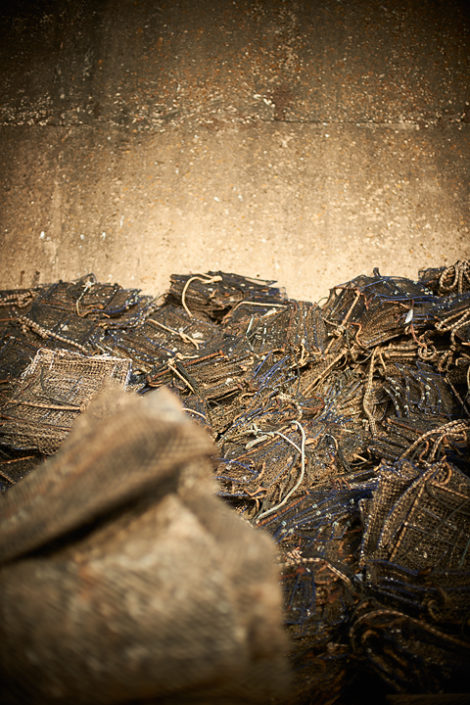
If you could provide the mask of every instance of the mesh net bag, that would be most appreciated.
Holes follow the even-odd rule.
[[[444,683],[453,689],[465,688],[466,668],[470,654],[470,634],[468,630],[468,616],[470,612],[470,563],[469,548],[470,522],[470,478],[446,461],[420,467],[403,460],[393,466],[380,468],[379,482],[372,498],[364,503],[365,527],[361,548],[360,561],[364,567],[368,598],[361,602],[352,620],[351,637],[353,649],[370,662],[380,675],[397,689],[411,692],[432,691],[443,688]]]
[[[57,351],[44,348],[38,350],[33,361],[23,373],[12,394],[3,404],[1,412],[5,420],[0,429],[0,442],[18,449],[34,449],[43,454],[52,454],[57,450],[70,430],[78,414],[84,410],[94,395],[103,387],[107,380],[114,379],[123,387],[129,382],[131,364],[129,360],[104,356],[85,357],[81,355],[61,350]]]
[[[470,570],[470,556],[468,540],[470,533],[470,478],[447,462],[434,463],[423,469],[404,461],[389,468],[379,468],[380,478],[378,486],[368,510],[368,517],[362,545],[362,560],[387,560],[407,568],[424,570]]]
[[[243,318],[250,313],[259,313],[269,311],[283,305],[286,297],[284,291],[272,286],[274,282],[247,278],[237,274],[211,271],[205,274],[189,275],[172,275],[170,279],[170,288],[168,294],[168,301],[182,305],[189,315],[199,313],[214,320],[219,320],[229,314],[232,322],[236,320],[240,314]]]

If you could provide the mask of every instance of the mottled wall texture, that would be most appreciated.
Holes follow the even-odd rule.
[[[128,0],[40,1],[3,3],[0,12],[0,289],[78,277],[92,271],[103,281],[116,281],[157,295],[167,288],[169,274],[223,269],[278,280],[294,298],[319,299],[332,286],[378,267],[382,273],[415,277],[420,268],[447,264],[470,257],[469,211],[470,27],[467,2],[450,0],[343,1],[275,0]]]

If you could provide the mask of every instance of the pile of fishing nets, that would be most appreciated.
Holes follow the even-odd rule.
[[[461,260],[451,267],[421,271],[417,280],[382,275],[377,271],[333,288],[324,305],[289,299],[274,283],[221,272],[172,276],[168,293],[160,300],[114,285],[99,283],[92,274],[74,282],[0,293],[0,483],[21,514],[21,486],[58,458],[95,396],[113,379],[117,397],[120,388],[145,397],[164,385],[178,397],[185,414],[212,439],[212,467],[218,493],[239,517],[273,538],[277,544],[290,663],[294,675],[288,688],[268,695],[282,703],[335,703],[364,690],[364,682],[374,684],[381,693],[469,692],[470,621],[470,263]],[[92,495],[106,494],[105,480],[93,484]],[[11,557],[2,572],[8,577]]]

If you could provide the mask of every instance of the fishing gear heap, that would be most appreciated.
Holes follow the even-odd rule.
[[[214,469],[219,494],[247,521],[269,533],[278,544],[284,601],[284,620],[290,637],[292,666],[296,675],[288,702],[336,703],[359,687],[366,674],[385,693],[470,692],[468,665],[470,653],[470,262],[461,260],[452,266],[421,271],[417,281],[374,273],[334,287],[324,305],[293,300],[271,282],[221,272],[193,275],[173,275],[167,296],[162,301],[119,286],[99,283],[92,274],[75,282],[0,293],[0,480],[5,492],[63,444],[75,420],[110,377],[140,395],[165,385],[180,398],[186,414],[211,435],[219,450]]]

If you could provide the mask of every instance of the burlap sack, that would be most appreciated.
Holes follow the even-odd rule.
[[[59,453],[11,490],[0,503],[0,674],[6,703],[113,703],[136,702],[175,703],[267,703],[282,697],[287,679],[284,636],[281,624],[281,599],[272,540],[243,521],[215,496],[210,458],[215,449],[206,432],[187,420],[172,396],[163,390],[142,397],[108,389],[78,420]]]

